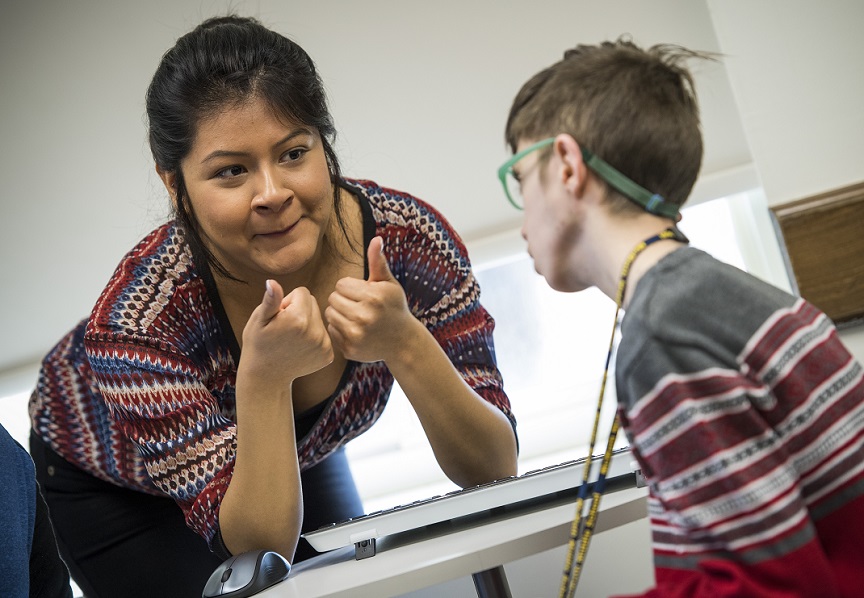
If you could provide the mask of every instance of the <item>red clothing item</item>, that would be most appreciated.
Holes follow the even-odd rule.
[[[658,567],[655,571],[657,587],[639,596],[646,598],[744,598],[751,597],[780,598],[828,598],[861,596],[864,590],[861,585],[861,539],[864,535],[864,497],[859,499],[815,523],[816,536],[800,548],[780,557],[747,566],[724,559],[699,561],[698,570],[687,570]]]
[[[665,257],[640,280],[623,322],[616,376],[622,423],[649,485],[649,506],[657,587],[643,595],[661,597],[733,597],[844,598],[864,595],[864,368],[846,349],[829,319],[815,307],[692,248],[682,248]]]

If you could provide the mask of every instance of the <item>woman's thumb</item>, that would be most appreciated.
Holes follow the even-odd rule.
[[[383,250],[383,240],[380,236],[376,236],[370,243],[367,253],[369,272],[368,281],[387,281],[393,278],[387,263]]]
[[[261,310],[261,314],[264,320],[269,320],[279,312],[284,293],[280,284],[273,279],[267,279],[265,283],[265,292],[260,305]]]

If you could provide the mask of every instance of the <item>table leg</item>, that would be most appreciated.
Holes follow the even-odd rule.
[[[472,575],[478,598],[511,598],[510,588],[507,582],[506,575],[503,566],[499,566],[494,568],[478,572]]]

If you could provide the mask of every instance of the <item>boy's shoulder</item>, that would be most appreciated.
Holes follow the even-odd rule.
[[[638,283],[622,323],[622,338],[617,354],[616,376],[620,402],[632,407],[638,399],[658,386],[669,374],[702,376],[705,372],[736,371],[740,368],[740,358],[756,342],[761,344],[768,326],[782,315],[790,312],[801,300],[733,266],[726,264],[695,248],[684,247],[666,256],[647,272]]]
[[[666,299],[679,302],[678,308],[689,312],[724,311],[723,307],[747,304],[753,308],[763,305],[771,310],[793,304],[796,298],[788,293],[735,266],[726,263],[697,248],[686,246],[664,257],[647,272],[633,296],[651,293],[654,299]]]
[[[711,338],[728,337],[733,331],[736,337],[746,338],[755,331],[773,314],[794,304],[796,297],[734,266],[727,264],[696,248],[683,247],[663,258],[646,273],[637,285],[625,319],[631,319],[631,325],[637,321],[648,334],[663,338],[674,334],[687,336],[702,335]]]

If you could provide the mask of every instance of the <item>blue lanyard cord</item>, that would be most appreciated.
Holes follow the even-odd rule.
[[[589,481],[593,455],[609,370],[614,349],[614,340],[619,324],[619,315],[623,301],[630,269],[637,256],[650,245],[660,240],[671,239],[686,243],[687,239],[676,228],[672,227],[639,243],[626,258],[620,274],[616,298],[616,308],[593,425],[581,483],[576,503],[576,513],[571,527],[567,554],[565,560],[562,579],[559,591],[559,598],[570,597],[574,595],[587,553],[588,548],[596,523],[602,494],[604,490],[615,442],[620,424],[618,414],[614,418],[608,437],[606,449],[602,458],[597,480],[593,486],[588,515],[584,516],[585,501],[588,497]]]

